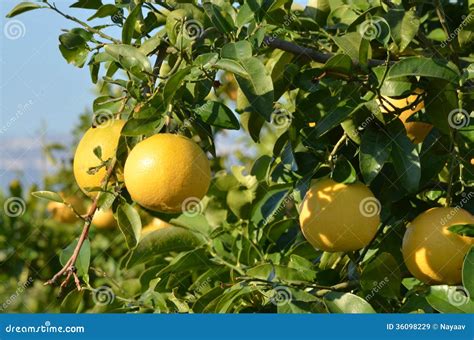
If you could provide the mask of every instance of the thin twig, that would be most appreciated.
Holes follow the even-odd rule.
[[[79,24],[84,27],[84,28],[90,32],[98,35],[105,39],[109,40],[117,44],[121,44],[121,41],[114,38],[91,26],[75,17],[69,15],[63,12],[57,8],[55,4],[51,4],[47,1],[45,1],[45,3],[48,7],[62,16],[67,19],[75,22]]]

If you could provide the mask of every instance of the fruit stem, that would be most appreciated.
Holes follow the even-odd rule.
[[[341,146],[347,139],[347,135],[345,132],[343,135],[335,145],[333,149],[329,155],[328,160],[332,170],[334,167],[334,157]]]
[[[85,221],[82,231],[72,255],[60,271],[55,274],[51,279],[44,283],[44,285],[51,285],[55,283],[61,275],[67,275],[65,280],[61,283],[61,289],[66,287],[71,277],[73,277],[77,288],[80,292],[81,286],[79,278],[76,273],[75,264],[80,253],[80,251],[84,242],[88,237],[89,230],[92,222],[92,220],[98,207],[98,201],[101,193],[99,192],[96,196],[86,216],[84,217]],[[114,169],[117,162],[117,159],[114,157],[110,163],[108,170],[101,183],[101,187],[105,190],[107,189],[107,185],[109,180],[112,175]]]

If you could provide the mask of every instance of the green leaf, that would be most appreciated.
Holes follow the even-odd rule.
[[[360,282],[362,288],[366,294],[366,300],[368,301],[377,294],[386,298],[396,298],[400,296],[400,288],[402,279],[398,263],[392,255],[388,253],[381,253],[372,261],[367,264],[361,273]]]
[[[211,125],[227,129],[231,129],[238,130],[240,126],[239,122],[232,111],[225,104],[218,102],[212,101],[208,101],[203,105],[199,107],[194,112],[199,115],[205,122]]]
[[[474,224],[458,224],[460,225],[455,225],[448,227],[448,230],[454,233],[458,234],[462,236],[474,237]]]
[[[140,263],[144,263],[157,256],[171,252],[180,252],[194,249],[200,246],[202,242],[195,234],[187,229],[180,227],[171,226],[150,233],[144,237],[133,251],[126,264],[128,268]]]
[[[367,129],[362,136],[361,141],[359,157],[359,162],[361,173],[367,185],[370,184],[374,178],[378,175],[386,161],[389,159],[391,151],[391,141],[389,136],[383,130],[375,129]]]
[[[312,270],[299,270],[292,268],[280,265],[273,265],[268,263],[266,264],[262,264],[249,269],[246,273],[248,276],[263,280],[265,280],[277,282],[281,281],[291,283],[299,283],[307,281],[311,281],[315,279],[316,273]]]
[[[431,286],[428,294],[426,298],[428,302],[433,308],[442,313],[474,313],[474,303],[472,299],[470,299],[465,289],[465,288],[457,286],[439,285],[435,286]]]
[[[205,250],[201,248],[187,251],[180,254],[173,258],[169,264],[169,265],[162,269],[156,276],[160,277],[166,273],[172,272],[173,273],[179,273],[185,271],[197,271],[203,269],[207,269],[211,263],[209,259]]]
[[[102,18],[112,16],[118,12],[119,10],[119,8],[114,5],[110,4],[105,4],[107,5],[102,5],[92,16],[87,19],[88,21],[92,20],[96,18]]]
[[[83,298],[85,290],[78,291],[74,288],[73,290],[69,292],[62,302],[60,308],[60,312],[63,313],[77,313]]]
[[[388,10],[387,16],[387,20],[390,26],[391,30],[391,36],[394,41],[399,47],[399,51],[402,52],[406,49],[418,32],[420,21],[413,10],[395,9],[392,8]]]
[[[118,62],[122,65],[122,67],[129,71],[133,74],[141,79],[146,79],[145,74],[144,76],[143,71],[150,73],[152,72],[152,68],[149,59],[141,52],[136,48],[132,46],[128,45],[120,44],[105,45],[105,51],[110,55]]]
[[[79,68],[83,67],[87,59],[89,52],[89,51],[86,46],[79,47],[74,49],[69,49],[67,48],[63,45],[59,45],[59,48],[62,55],[66,60],[69,63]]]
[[[328,71],[339,72],[344,74],[348,74],[350,75],[352,71],[352,59],[346,54],[336,54],[327,61],[324,67],[324,69]]]
[[[60,195],[54,192],[48,191],[37,191],[31,193],[32,195],[33,196],[51,201],[59,202],[60,203],[64,203],[64,201]]]
[[[72,8],[94,9],[97,9],[101,7],[103,5],[102,4],[101,0],[80,0],[69,6]]]
[[[389,71],[387,77],[388,80],[408,76],[418,76],[442,79],[453,83],[457,83],[460,77],[459,72],[455,70],[455,66],[442,61],[424,57],[417,56],[413,57],[408,57],[399,61],[392,66]]]
[[[276,185],[270,188],[260,200],[253,206],[252,215],[251,219],[253,223],[259,226],[265,225],[275,219],[280,217],[281,213],[285,210],[285,205],[293,199],[291,195],[287,197],[292,186],[285,184],[283,185]]]
[[[167,81],[163,90],[163,96],[165,103],[165,105],[169,104],[178,90],[182,85],[186,76],[189,74],[191,67],[189,66],[182,69],[172,75]]]
[[[134,207],[127,203],[121,203],[118,207],[116,213],[116,217],[120,229],[125,238],[128,248],[131,249],[135,248],[139,241],[142,227],[141,222],[140,216]]]
[[[340,183],[353,183],[357,180],[357,176],[356,171],[349,160],[342,156],[337,159],[334,169],[331,175],[331,178]]]
[[[128,120],[122,129],[121,134],[125,136],[137,136],[149,134],[163,126],[165,122],[161,117],[152,117],[154,118],[140,119],[135,119],[133,118]]]
[[[257,57],[251,57],[240,61],[241,65],[248,75],[249,77],[243,77],[235,73],[235,77],[241,89],[248,101],[251,107],[265,119],[265,120],[270,121],[273,110],[274,92],[272,79],[262,62]]]
[[[239,60],[248,58],[252,57],[252,46],[247,40],[243,40],[235,43],[229,43],[223,46],[221,50],[221,57],[224,58],[231,59],[239,61]]]
[[[331,313],[375,313],[375,311],[372,307],[367,301],[356,295],[350,293],[336,292],[334,291],[329,293],[324,296],[324,302]]]
[[[77,271],[77,275],[81,277],[87,274],[89,269],[90,260],[91,254],[90,243],[88,239],[85,239],[82,246],[77,258],[75,265]],[[78,243],[78,239],[75,239],[74,241],[61,251],[60,256],[60,262],[63,267],[71,257]]]
[[[77,34],[71,33],[66,33],[59,36],[60,43],[66,48],[70,50],[76,49],[77,48],[84,47],[86,42],[82,36]]]
[[[38,3],[26,2],[21,2],[12,9],[6,16],[8,18],[12,18],[22,13],[33,10],[41,8],[45,8],[45,7]]]
[[[214,26],[220,31],[225,34],[233,31],[235,28],[232,18],[220,7],[210,2],[205,2],[207,3],[202,4],[206,14],[209,18]]]
[[[141,13],[141,6],[137,5],[131,12],[128,16],[124,24],[123,23],[122,34],[122,42],[125,44],[130,44],[133,37],[133,35],[135,31],[135,25],[137,21],[137,19]]]
[[[245,68],[238,62],[234,60],[230,59],[219,59],[214,65],[216,68],[227,71],[239,76],[248,78],[250,77]]]
[[[463,266],[462,273],[463,278],[462,279],[464,287],[468,290],[470,296],[474,298],[474,246],[472,246],[466,256],[464,260]]]
[[[347,101],[342,101],[335,109],[331,111],[320,120],[317,124],[315,130],[315,138],[319,138],[340,124],[365,105],[363,104],[358,104],[355,108],[348,105]]]
[[[421,171],[420,160],[418,152],[407,136],[404,128],[401,122],[397,121],[389,125],[389,132],[392,138],[391,145],[391,157],[392,163],[398,176],[398,181],[409,193],[416,192],[418,189],[421,177]]]

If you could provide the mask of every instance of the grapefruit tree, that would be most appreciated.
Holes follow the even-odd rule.
[[[158,1],[128,0],[104,4],[99,0],[78,0],[68,11],[48,1],[20,3],[8,14],[10,18],[31,10],[55,12],[78,26],[59,35],[59,50],[68,63],[90,71],[91,81],[101,89],[88,118],[88,127],[75,148],[73,166],[66,169],[76,182],[62,187],[73,193],[75,185],[93,200],[86,214],[73,210],[70,217],[83,219],[83,227],[77,238],[59,254],[61,266],[45,283],[61,285],[63,311],[103,310],[173,312],[473,312],[474,234],[473,150],[474,134],[472,127],[473,87],[474,1],[445,2],[321,0],[302,6],[289,0],[190,1],[172,0]],[[35,191],[32,195],[54,201],[54,210],[74,208],[67,196],[51,191]],[[95,224],[96,213],[114,215],[118,228],[110,221]],[[77,8],[91,11],[87,22],[72,15]],[[222,142],[228,148],[236,147],[233,157],[224,157]],[[5,226],[21,222],[16,217],[5,218]],[[114,250],[105,255],[96,250],[105,248]],[[240,130],[236,138],[227,130]]]

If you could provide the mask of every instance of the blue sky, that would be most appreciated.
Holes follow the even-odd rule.
[[[16,0],[0,0],[0,9],[0,137],[36,137],[43,125],[47,127],[47,134],[55,135],[68,133],[77,121],[77,117],[85,108],[90,106],[94,98],[93,88],[87,67],[80,69],[66,63],[58,50],[58,37],[62,30],[78,26],[51,11],[42,9],[26,13],[12,19],[6,19],[5,15],[20,1]],[[92,11],[69,9],[66,1],[56,1],[58,7],[82,19],[86,18]]]

